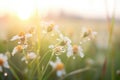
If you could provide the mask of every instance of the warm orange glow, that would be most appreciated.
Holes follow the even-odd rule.
[[[29,18],[32,14],[35,8],[33,1],[29,0],[20,0],[18,5],[16,6],[15,7],[15,11],[18,16],[19,17],[23,20],[25,20]]]
[[[22,9],[21,11],[17,11],[17,13],[18,17],[19,17],[23,20],[24,20],[28,19],[31,15],[31,12],[27,12],[26,10],[23,11]]]
[[[106,16],[105,0],[0,0],[0,12],[5,11],[10,11],[14,12],[23,20],[28,19],[32,14],[35,10],[36,8],[40,11],[39,15],[45,16],[49,13],[47,12],[59,13],[61,9],[68,13],[72,13],[73,14],[82,16],[87,17],[102,17]],[[119,14],[120,12],[120,7],[119,9],[120,5],[119,4],[120,0],[106,0],[108,5],[107,4],[109,15],[111,15],[114,8],[114,1],[116,1],[115,8],[116,6],[116,15],[120,16]]]
[[[0,12],[2,12],[2,13],[5,12],[11,12],[16,14],[19,18],[23,20],[27,19],[31,16],[34,11],[36,7],[35,2],[34,0],[0,0]],[[1,16],[1,13],[0,14]]]

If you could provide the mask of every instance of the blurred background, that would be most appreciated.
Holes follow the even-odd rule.
[[[76,75],[75,75],[67,79],[70,80],[101,80],[103,77],[103,80],[114,80],[110,77],[111,75],[111,65],[114,69],[113,72],[115,77],[114,78],[114,79],[119,80],[120,78],[120,72],[119,74],[120,66],[119,59],[120,53],[120,25],[120,0],[0,0],[0,52],[3,53],[7,51],[11,51],[13,47],[10,47],[14,45],[9,41],[11,37],[15,34],[20,32],[20,31],[28,29],[29,27],[36,26],[36,22],[39,21],[52,21],[59,25],[64,34],[68,36],[72,39],[74,43],[79,43],[80,38],[79,33],[80,35],[79,31],[84,27],[89,27],[93,28],[93,30],[97,32],[96,40],[92,40],[86,43],[83,43],[86,45],[82,47],[85,48],[84,52],[86,56],[84,60],[81,63],[76,60],[76,61],[75,65],[71,64],[72,68],[73,69],[68,70],[68,72],[73,70],[77,68],[82,68],[83,66],[82,65],[95,63],[92,67],[93,67],[94,71],[87,71],[83,73]],[[113,54],[113,57],[107,58],[108,60],[106,60],[106,58],[109,54]],[[109,37],[112,36],[112,41],[109,43]],[[109,59],[111,60],[112,58],[112,65],[110,64],[109,66]],[[113,47],[108,48],[110,43]],[[111,31],[113,33],[110,35]],[[78,65],[79,62],[79,67]]]

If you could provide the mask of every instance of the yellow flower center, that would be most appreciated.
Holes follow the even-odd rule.
[[[62,63],[58,63],[56,67],[56,70],[62,70],[64,68],[64,64]]]
[[[20,37],[25,35],[25,33],[24,32],[20,32],[18,35],[19,37],[20,35]]]
[[[0,66],[2,66],[4,62],[3,59],[0,59]]]
[[[19,51],[23,49],[24,48],[20,45],[19,45],[15,48]]]
[[[79,46],[75,45],[73,47],[73,52],[74,54],[78,53],[78,47]]]
[[[54,26],[54,24],[50,24],[47,29],[47,32],[51,32],[53,30]]]

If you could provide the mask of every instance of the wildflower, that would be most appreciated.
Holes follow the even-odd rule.
[[[61,34],[60,33],[60,38],[61,42],[60,45],[63,46],[71,43],[71,41],[68,37],[64,36]]]
[[[53,49],[56,54],[57,55],[62,52],[65,52],[65,50],[63,46],[58,46]]]
[[[6,55],[2,54],[0,54],[0,72],[4,71],[2,69],[3,67],[8,68],[9,68],[8,62],[7,61],[8,59]]]
[[[58,56],[56,62],[54,62],[50,61],[50,64],[55,71],[56,69],[56,73],[58,77],[61,77],[65,75],[66,73],[64,67],[64,65],[61,61],[59,57]]]
[[[32,34],[30,33],[20,32],[19,34],[12,37],[11,41],[18,40],[25,41],[26,38],[32,37]]]
[[[90,28],[83,28],[82,35],[83,38],[89,37],[93,39],[94,39],[96,34],[98,33],[96,32],[95,32]]]
[[[54,24],[49,24],[47,30],[47,32],[51,32],[53,30],[54,26]]]
[[[20,32],[19,34],[12,37],[11,41],[17,40],[22,38],[26,35],[25,34],[24,32]]]
[[[57,28],[60,27],[52,22],[46,22],[48,23],[44,22],[41,22],[42,32],[44,34],[54,31],[58,33],[58,34],[61,33],[59,29]],[[55,34],[50,35],[53,36]]]
[[[83,50],[80,46],[76,45],[73,45],[73,46],[69,44],[67,50],[67,56],[69,57],[77,54],[78,55],[82,58],[84,57]]]
[[[27,48],[27,45],[18,45],[13,49],[12,53],[13,57],[17,52]]]
[[[47,28],[47,32],[50,32],[54,30],[55,31],[59,33],[60,33],[59,28],[58,30],[58,25],[56,25],[52,23],[48,23]]]
[[[31,60],[36,58],[38,56],[33,52],[31,52],[29,53],[20,60],[27,62],[25,63],[28,63],[28,60]]]

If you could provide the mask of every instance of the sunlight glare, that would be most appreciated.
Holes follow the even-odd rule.
[[[29,0],[20,0],[18,5],[16,6],[15,11],[18,16],[20,19],[25,20],[29,18],[30,18],[30,17],[32,14],[35,8],[33,1]]]

